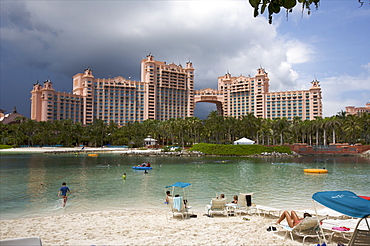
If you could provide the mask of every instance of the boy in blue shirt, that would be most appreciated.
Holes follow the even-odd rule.
[[[63,207],[65,207],[67,200],[67,193],[70,193],[70,189],[66,186],[66,182],[64,182],[63,181],[62,186],[59,191],[58,193],[58,197],[60,197],[61,194],[64,200]]]

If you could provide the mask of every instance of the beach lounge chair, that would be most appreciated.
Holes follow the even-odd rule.
[[[370,227],[367,218],[361,218],[358,222],[355,229],[348,246],[370,246]],[[361,228],[360,230],[360,225],[362,222],[366,222],[366,228]]]
[[[168,197],[168,204],[172,213],[173,216],[180,215],[182,216],[182,220],[183,219],[188,216],[189,212],[189,209],[190,211],[191,207],[186,207],[183,201],[183,197]]]
[[[321,227],[326,231],[332,233],[331,237],[338,236],[336,237],[341,237],[345,239],[350,240],[356,228],[357,222],[358,224],[359,219],[326,219],[322,221]],[[365,229],[362,225],[359,229]]]
[[[296,235],[300,237],[303,237],[303,241],[302,243],[304,244],[306,238],[309,237],[318,238],[319,241],[320,239],[319,220],[315,217],[306,217],[297,225],[292,228],[287,225],[282,224],[278,224],[278,226],[282,229],[286,231],[285,238],[289,233],[292,240],[294,240],[293,236]]]
[[[237,208],[239,212],[240,216],[242,212],[249,213],[252,211],[256,212],[256,208],[255,204],[252,203],[252,195],[255,193],[240,193],[238,199]]]
[[[222,198],[218,199],[216,198],[212,198],[212,203],[210,208],[208,212],[208,214],[212,216],[212,213],[226,213],[227,217],[228,215],[228,211],[226,205],[226,198]]]
[[[261,212],[262,213],[263,213],[265,217],[267,215],[265,214],[271,215],[275,215],[279,217],[281,214],[282,210],[280,209],[275,208],[266,206],[258,205],[256,205],[257,212],[260,217]]]
[[[35,237],[18,238],[14,239],[10,239],[0,240],[0,245],[3,246],[18,246],[22,245],[26,246],[42,246],[42,243],[40,238],[35,236]]]
[[[324,191],[322,192],[317,192],[313,194],[312,199],[319,203],[336,211],[342,213],[347,216],[355,218],[360,218],[356,226],[352,236],[350,240],[349,245],[358,245],[356,246],[370,245],[370,228],[368,219],[370,216],[370,201],[369,201],[358,196],[354,193],[350,191]],[[366,228],[361,228],[361,223],[366,223]],[[324,230],[320,227],[322,232]]]

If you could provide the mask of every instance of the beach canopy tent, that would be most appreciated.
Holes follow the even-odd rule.
[[[183,190],[184,195],[183,196],[185,200],[185,188],[190,186],[192,184],[188,183],[181,182],[177,182],[171,185],[166,186],[165,188],[168,189],[166,188],[171,188],[172,186],[172,196],[174,196],[175,187],[176,188],[182,188]]]
[[[241,138],[241,139],[234,141],[234,145],[243,145],[241,144],[246,145],[250,145],[255,143],[254,141],[246,138]]]
[[[349,245],[356,245],[353,243],[359,240],[368,240],[370,228],[367,218],[370,216],[370,201],[358,196],[354,193],[350,191],[325,191],[313,194],[312,199],[321,204],[332,209],[348,216],[357,218],[361,218],[358,222],[356,226],[355,232],[350,240]],[[368,230],[363,233],[357,233],[359,225],[364,219],[366,223]],[[320,225],[322,235],[324,235],[323,231]],[[359,238],[365,235],[365,239]],[[325,236],[323,241],[326,241]]]
[[[191,185],[190,183],[178,182],[177,182],[172,185],[166,186],[165,188],[175,187],[184,188],[185,188]]]
[[[354,193],[350,191],[325,191],[323,192],[318,192],[313,194],[312,198],[319,203],[334,210],[351,217],[360,218],[365,218],[370,216],[370,201],[362,198],[358,196]]]
[[[152,136],[148,136],[148,137],[144,139],[144,145],[156,145],[157,144],[157,140],[152,138],[150,137]]]

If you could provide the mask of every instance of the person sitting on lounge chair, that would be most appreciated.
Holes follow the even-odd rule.
[[[231,203],[236,204],[238,203],[238,196],[236,195],[234,195],[233,200]]]
[[[212,200],[211,200],[209,205],[207,205],[205,206],[206,214],[207,215],[209,216],[209,212],[212,206]],[[220,199],[226,198],[225,197],[225,196],[226,195],[222,194],[220,195]],[[219,198],[216,193],[216,199],[219,199]]]
[[[299,224],[303,219],[298,217],[295,211],[291,211],[291,213],[287,212],[289,211],[284,211],[281,215],[277,223],[278,224],[285,219],[287,220],[289,227],[293,228],[295,226]],[[304,213],[304,218],[308,217],[312,217],[312,215],[308,213]]]
[[[166,204],[170,203],[169,202],[169,197],[172,197],[170,193],[170,191],[166,191],[165,205]]]

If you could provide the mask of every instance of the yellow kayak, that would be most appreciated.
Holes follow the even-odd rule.
[[[304,169],[304,172],[309,173],[328,173],[328,170],[324,169]]]

